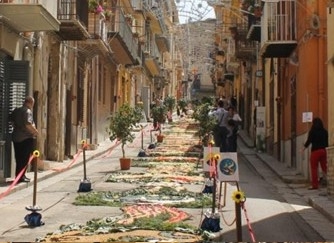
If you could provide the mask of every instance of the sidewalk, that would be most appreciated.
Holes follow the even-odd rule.
[[[83,154],[81,149],[78,149],[77,154],[73,156],[75,158],[65,160],[62,162],[58,162],[45,160],[41,161],[43,164],[44,170],[38,170],[37,177],[38,182],[48,179],[58,174],[68,170],[79,166],[83,166]],[[90,150],[85,150],[85,156],[86,162],[100,157],[109,155],[112,151],[121,146],[117,143],[115,141],[105,140],[97,145],[96,149]],[[33,171],[27,171],[26,176],[32,180],[28,183],[19,183],[14,186],[11,190],[7,192],[14,178],[10,181],[0,183],[0,198],[3,193],[6,193],[6,196],[21,190],[33,185],[34,173]],[[148,131],[151,125],[147,123],[142,123],[144,131]],[[136,135],[136,139],[138,143],[140,138],[140,130],[139,128],[135,131]]]
[[[249,137],[247,133],[242,129],[239,133],[239,137],[242,141],[248,148],[240,148],[240,151],[245,154],[250,153],[256,156],[274,172],[281,180],[289,185],[299,195],[304,195],[309,205],[316,209],[322,214],[330,221],[334,224],[334,202],[333,198],[328,195],[326,188],[321,188],[318,190],[307,190],[309,183],[308,179],[304,177],[299,173],[295,169],[289,168],[272,156],[266,153],[262,153],[258,152],[254,149],[254,142]],[[256,170],[259,168],[253,165]],[[248,161],[252,164],[251,160]]]

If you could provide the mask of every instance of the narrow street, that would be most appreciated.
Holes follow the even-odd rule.
[[[123,200],[122,205],[156,205],[155,200],[160,200],[159,204],[163,205],[163,197],[154,198],[142,193],[139,189],[161,187],[181,188],[200,194],[204,187],[202,169],[197,163],[196,155],[197,151],[195,146],[198,140],[194,134],[196,130],[193,124],[189,125],[189,120],[182,120],[166,125],[162,131],[165,136],[164,141],[155,148],[147,151],[150,156],[144,157],[136,157],[141,147],[140,132],[134,143],[127,146],[127,154],[134,158],[130,171],[120,171],[118,159],[121,155],[120,146],[109,153],[87,162],[87,175],[92,184],[92,191],[84,193],[77,192],[83,173],[82,166],[77,166],[40,181],[37,188],[37,204],[43,209],[41,212],[45,225],[31,229],[24,220],[24,216],[29,213],[24,208],[32,204],[32,194],[33,188],[31,183],[24,189],[11,194],[0,201],[0,209],[2,213],[2,221],[0,225],[0,241],[20,241],[31,242],[43,240],[49,233],[54,233],[46,241],[85,241],[105,241],[101,228],[98,235],[93,238],[80,238],[81,234],[59,237],[56,233],[60,226],[68,226],[68,229],[79,230],[79,224],[85,225],[89,220],[107,218],[128,221],[119,206],[97,205],[92,200],[85,206],[73,205],[79,195],[85,196],[103,192],[107,192],[104,196],[104,200],[111,202],[115,197],[106,195],[138,189],[137,194],[128,194]],[[313,208],[307,205],[304,199],[300,196],[290,187],[281,181],[255,156],[253,151],[249,149],[239,140],[238,162],[239,166],[240,188],[246,195],[245,210],[242,210],[242,241],[253,242],[252,237],[257,241],[325,241],[305,220],[305,216],[312,217],[325,224],[327,220]],[[235,220],[235,206],[232,197],[233,192],[237,190],[236,183],[223,183],[223,192],[226,184],[226,194],[217,200],[219,207],[221,230],[214,241],[237,241],[237,236]],[[177,209],[189,214],[190,218],[182,221],[198,228],[204,218],[203,214],[212,209],[208,207],[190,208],[186,207]],[[145,147],[152,143],[148,125],[143,134],[143,143]],[[196,242],[201,241],[199,235],[185,239],[178,238],[177,242]],[[148,235],[145,240],[157,238]],[[249,160],[256,165],[256,169],[252,166]],[[181,201],[187,199],[184,197],[177,199]],[[333,227],[329,222],[327,227]],[[155,133],[151,136],[155,139]]]

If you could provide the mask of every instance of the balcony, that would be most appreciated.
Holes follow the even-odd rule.
[[[58,31],[60,23],[58,21],[46,7],[33,0],[25,1],[25,4],[21,3],[17,4],[13,3],[0,3],[0,21],[5,23],[14,29],[18,32],[24,32],[47,31]]]
[[[157,46],[154,41],[149,41],[151,42],[146,43],[146,45],[144,53],[144,62],[147,69],[148,69],[152,76],[158,76],[160,75],[161,67],[159,60],[160,60],[160,54],[158,50]]]
[[[255,58],[256,56],[256,47],[255,42],[247,39],[248,27],[246,23],[242,24],[238,24],[235,28],[234,32],[235,46],[235,52],[234,54],[236,58],[241,59],[246,59]]]
[[[261,36],[261,45],[260,52],[261,56],[267,58],[274,57],[278,58],[283,57],[289,57],[296,47],[297,45],[296,16],[296,12],[297,4],[295,0],[280,0],[282,1],[265,2],[264,6],[261,27],[262,25]]]
[[[164,33],[167,29],[165,24],[162,18],[163,18],[163,15],[161,7],[160,7],[158,2],[155,0],[147,0],[143,2],[143,7],[149,11],[146,11],[147,18],[146,19],[149,25],[149,27],[152,31],[152,32],[160,35]]]
[[[248,17],[248,24],[249,28],[247,35],[247,39],[252,41],[256,41],[260,42],[261,40],[261,18],[257,17],[254,16],[249,14]]]
[[[58,10],[57,17],[60,22],[60,28],[58,34],[63,40],[87,40],[90,36],[86,28],[88,24],[88,2],[86,1],[81,2],[78,0],[58,0]]]
[[[131,28],[131,26],[126,19],[123,12],[121,10],[117,10],[114,17],[110,23],[111,27],[109,33],[108,31],[109,44],[112,50],[115,54],[115,57],[118,63],[125,65],[129,65],[136,64],[140,58],[138,54],[139,50],[138,38],[134,38]]]
[[[80,42],[79,41],[80,47],[81,48],[82,48],[85,55],[86,56],[91,58],[95,56],[100,54],[104,56],[108,56],[111,52],[111,50],[108,44],[107,35],[108,32],[105,17],[102,12],[98,14],[94,13],[88,13],[88,32],[90,36],[90,38],[84,41]]]
[[[168,52],[170,49],[170,43],[168,38],[162,35],[156,35],[156,42],[158,47],[161,52]]]

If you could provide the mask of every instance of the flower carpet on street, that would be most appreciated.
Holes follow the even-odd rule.
[[[59,231],[49,235],[43,240],[62,242],[66,241],[76,242],[80,241],[137,242],[202,242],[201,230],[191,222],[192,216],[186,209],[195,209],[210,208],[212,204],[212,195],[202,193],[205,182],[201,161],[202,149],[196,136],[196,124],[187,122],[183,120],[181,126],[174,124],[163,128],[164,141],[156,144],[153,149],[145,149],[146,157],[132,158],[131,169],[127,171],[115,171],[110,173],[105,182],[110,183],[111,187],[123,184],[137,185],[132,189],[117,191],[94,191],[80,194],[73,203],[79,206],[101,206],[118,207],[121,215],[92,220],[85,225],[76,225],[62,226]]]

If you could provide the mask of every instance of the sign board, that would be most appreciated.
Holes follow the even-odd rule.
[[[237,153],[231,153],[227,152],[225,153],[221,153],[221,156],[219,160],[217,168],[218,174],[218,180],[222,182],[231,182],[233,181],[238,182],[239,180],[239,169],[238,162]]]
[[[303,112],[302,117],[302,121],[303,123],[312,122],[313,118],[313,113],[311,112]]]
[[[256,77],[262,77],[263,75],[263,71],[261,70],[257,70],[255,74]]]

